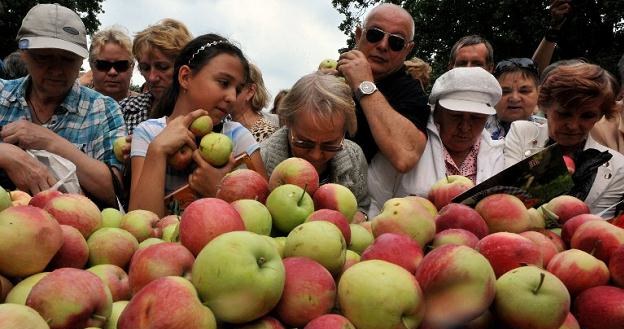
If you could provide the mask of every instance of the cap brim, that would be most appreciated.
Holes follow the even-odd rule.
[[[83,58],[88,58],[88,51],[83,47],[74,43],[59,39],[55,38],[45,37],[24,37],[19,40],[18,44],[21,49],[42,49],[46,48],[59,49],[65,50],[73,53]],[[24,42],[21,40],[26,40],[29,42]]]
[[[475,113],[489,115],[493,115],[497,113],[494,107],[483,103],[463,100],[451,99],[440,99],[439,102],[440,105],[445,108],[454,111]]]

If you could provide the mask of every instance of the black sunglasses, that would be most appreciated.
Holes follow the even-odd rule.
[[[381,29],[377,28],[370,28],[366,29],[365,36],[367,41],[371,43],[376,43],[382,40],[386,34],[388,37],[388,42],[389,48],[393,51],[397,52],[403,50],[406,44],[406,40],[401,36],[387,32]]]
[[[318,145],[321,151],[330,152],[338,152],[342,150],[344,146],[344,135],[339,144],[322,144],[324,143],[318,144],[311,141],[301,140],[295,138],[293,133],[290,131],[291,141],[292,145],[296,147],[309,150],[314,149]]]
[[[494,71],[494,76],[498,78],[502,73],[518,69],[524,70],[532,74],[537,78],[539,77],[538,69],[535,63],[532,59],[528,58],[512,58],[500,61],[497,64]]]
[[[107,72],[112,68],[113,68],[118,72],[126,72],[130,67],[130,61],[126,60],[116,61],[114,62],[102,60],[95,60],[94,65],[95,63],[95,68],[99,71],[103,72]]]

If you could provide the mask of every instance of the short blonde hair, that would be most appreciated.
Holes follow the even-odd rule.
[[[132,41],[125,28],[118,25],[113,25],[113,26],[106,28],[95,33],[92,38],[89,50],[89,63],[92,65],[99,54],[103,46],[109,43],[114,43],[118,45],[127,52],[132,67],[134,64],[132,49]]]
[[[255,64],[249,63],[249,84],[255,84],[256,87],[254,95],[251,101],[251,105],[254,111],[258,112],[267,106],[270,98],[269,94],[265,86],[261,71]]]
[[[186,26],[181,22],[170,18],[166,18],[151,26],[137,33],[134,38],[132,51],[138,62],[143,56],[157,49],[170,59],[174,61],[184,47],[192,38],[191,34]]]
[[[413,58],[404,62],[406,69],[407,73],[413,78],[421,83],[422,88],[424,89],[429,86],[430,82],[430,77],[432,70],[431,66],[427,63],[421,59],[417,57],[413,57]]]
[[[355,113],[355,104],[352,97],[352,92],[349,86],[334,75],[324,74],[319,72],[315,72],[304,76],[297,81],[286,95],[278,108],[278,113],[281,120],[287,125],[293,124],[297,119],[297,115],[303,110],[312,110],[321,119],[330,120],[336,115],[340,115],[344,116],[345,122],[344,130],[352,137],[357,129],[357,121]]]

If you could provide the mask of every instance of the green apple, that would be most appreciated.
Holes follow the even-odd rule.
[[[124,301],[117,301],[113,302],[111,314],[107,321],[105,327],[104,325],[103,329],[115,329],[119,328],[117,326],[118,320],[121,314],[127,305],[128,305],[129,301],[122,300]]]
[[[337,66],[337,60],[329,58],[325,59],[323,59],[320,63],[318,67],[319,70],[326,69],[328,69],[335,70]]]
[[[275,242],[276,242],[277,248],[279,253],[282,258],[284,257],[284,250],[287,238],[284,236],[280,236],[278,237],[272,237]]]
[[[290,184],[284,184],[273,189],[267,198],[266,205],[273,219],[273,225],[282,232],[287,234],[296,226],[304,222],[307,217],[314,211],[314,205],[313,200],[307,192],[302,188],[296,185]]]
[[[372,233],[363,226],[359,224],[350,224],[351,234],[351,240],[348,246],[348,249],[353,251],[361,255],[361,254],[369,245],[373,243],[374,237]]]
[[[202,158],[210,164],[216,167],[220,167],[224,165],[228,162],[233,149],[233,144],[231,139],[227,136],[220,133],[212,132],[201,138],[199,149]]]
[[[189,130],[197,137],[202,137],[206,135],[212,131],[213,127],[213,122],[210,116],[204,115],[195,119],[190,125]]]
[[[120,227],[121,220],[123,216],[123,215],[118,209],[112,208],[106,208],[101,211],[102,219],[102,227]]]
[[[217,320],[233,323],[242,323],[254,320],[270,312],[277,304],[283,291],[285,280],[285,269],[277,250],[264,236],[249,231],[235,231],[221,234],[209,242],[196,257],[191,276],[193,283],[205,305],[213,311]]]
[[[263,235],[270,235],[272,227],[272,218],[270,212],[263,204],[258,201],[249,199],[243,199],[232,202],[231,204],[240,215],[245,225],[245,229],[248,231]]]
[[[39,282],[42,278],[46,276],[49,272],[39,272],[41,273],[34,274],[18,282],[8,294],[5,301],[7,303],[20,304],[25,305],[27,297],[35,284]]]
[[[163,243],[166,242],[162,239],[158,238],[149,238],[139,243],[137,250],[139,249],[143,249],[147,247],[151,246],[155,244]]]
[[[128,274],[121,268],[115,265],[109,264],[100,264],[87,269],[87,271],[93,273],[100,278],[109,289],[111,293],[112,301],[127,300],[131,298],[131,293]]]
[[[174,223],[176,224],[169,225],[163,228],[162,231],[162,240],[166,242],[178,242],[180,241],[179,236],[179,230],[180,224],[178,223]]]
[[[342,233],[338,227],[332,223],[325,221],[312,221],[301,224],[293,229],[287,236],[284,251],[284,258],[297,256],[310,258],[316,261],[322,265],[330,272],[335,275],[339,274],[341,271],[346,259],[346,243]]]
[[[419,243],[422,248],[433,239],[436,229],[434,218],[429,210],[420,203],[406,198],[393,198],[386,201],[383,206],[381,213],[374,217],[371,223],[373,235],[377,237],[384,233],[396,233],[408,235]]]
[[[7,329],[48,329],[50,328],[46,322],[39,313],[30,307],[23,305],[6,303],[8,304],[0,304],[0,328]]]
[[[126,213],[122,218],[119,227],[129,232],[140,242],[150,237],[155,237],[160,238],[162,233],[157,226],[160,218],[157,214],[147,210],[136,209]]]
[[[121,136],[123,137],[118,137],[114,140],[113,145],[113,151],[115,156],[118,161],[123,163],[124,161],[124,148],[130,147],[126,136]]]
[[[0,211],[1,211],[11,206],[12,204],[10,193],[0,186]]]
[[[89,262],[91,266],[101,264],[112,264],[124,268],[130,261],[134,253],[138,248],[139,241],[129,232],[120,228],[105,227],[94,232],[87,240],[87,244],[89,248]]]
[[[353,223],[353,218],[358,209],[357,199],[352,191],[346,187],[342,185],[334,183],[327,183],[322,185],[314,192],[313,197],[315,209],[330,209],[339,211],[348,219],[349,223]]]

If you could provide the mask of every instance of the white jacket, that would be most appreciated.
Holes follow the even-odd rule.
[[[371,198],[371,204],[368,214],[370,218],[378,214],[383,205],[388,199],[413,195],[426,197],[433,184],[446,176],[446,168],[442,143],[438,129],[431,114],[427,127],[428,140],[423,153],[417,165],[407,173],[402,174],[395,170],[390,163],[380,152],[370,162],[368,173],[368,186]],[[503,153],[504,145],[504,140],[492,140],[489,132],[484,129],[481,135],[479,152],[477,158],[477,174],[476,178],[477,184],[500,172],[504,166],[504,157]]]

